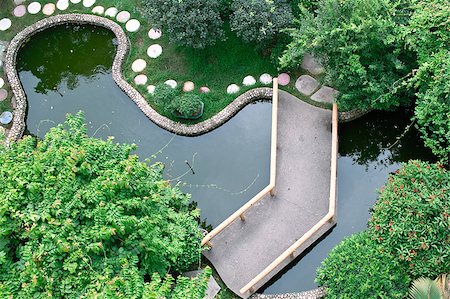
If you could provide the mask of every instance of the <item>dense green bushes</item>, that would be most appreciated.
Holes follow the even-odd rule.
[[[399,268],[397,263],[393,261],[389,253],[382,250],[383,249],[371,240],[371,236],[366,232],[362,232],[354,235],[346,239],[333,249],[318,271],[316,281],[321,285],[327,285],[327,298],[334,299],[353,298],[357,299],[364,298],[405,298],[408,293],[409,278]]]
[[[140,298],[147,287],[144,277],[155,272],[166,274],[169,268],[173,272],[184,271],[193,263],[199,261],[201,235],[198,229],[198,210],[189,210],[187,204],[190,198],[176,188],[172,188],[162,179],[162,165],[149,166],[130,154],[133,146],[113,144],[112,139],[106,141],[90,138],[86,135],[83,116],[69,116],[65,124],[52,129],[42,141],[28,136],[7,150],[0,148],[0,176],[2,180],[0,193],[0,298],[31,298]]]

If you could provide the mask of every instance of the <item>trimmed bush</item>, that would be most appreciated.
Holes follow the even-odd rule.
[[[179,92],[176,88],[173,88],[163,83],[161,83],[156,86],[153,97],[155,102],[158,104],[167,104],[171,103],[174,98],[176,97]]]
[[[435,277],[440,274],[450,272],[450,173],[440,165],[417,161],[411,161],[406,164],[394,175],[390,177],[388,182],[380,192],[379,198],[373,208],[372,217],[369,223],[369,231],[374,241],[393,257],[392,261],[397,260],[404,271],[409,274],[411,278],[426,277]]]
[[[327,298],[334,299],[344,299],[352,298],[356,299],[367,298],[384,298],[388,299],[397,298],[406,298],[408,294],[409,279],[392,257],[373,241],[367,232],[363,232],[351,236],[343,241],[333,249],[317,271],[317,275],[316,282],[322,286],[326,286],[327,290]]]
[[[184,117],[190,117],[194,116],[199,113],[201,108],[202,102],[199,96],[195,94],[191,93],[186,93],[176,97],[168,106],[169,110],[176,115],[178,114]]]
[[[170,41],[177,45],[195,48],[203,48],[216,43],[216,41],[223,39],[224,35],[223,28],[223,22],[220,16],[220,8],[218,0],[144,0],[146,14],[154,25],[166,31],[169,37]]]

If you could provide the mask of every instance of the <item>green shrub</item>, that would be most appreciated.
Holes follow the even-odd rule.
[[[145,12],[155,26],[163,29],[168,34],[170,41],[178,45],[196,48],[204,48],[207,46],[215,44],[216,41],[220,40],[224,37],[223,26],[223,22],[220,17],[219,4],[218,0],[144,0]]]
[[[316,282],[322,286],[326,286],[327,292],[327,298],[333,299],[356,298],[354,299],[367,298],[384,298],[388,299],[397,298],[403,298],[407,297],[408,293],[409,280],[406,274],[400,270],[397,263],[391,257],[388,252],[386,252],[372,240],[367,232],[363,232],[354,235],[346,239],[334,248],[323,262],[317,273]]]
[[[159,83],[155,88],[154,94],[153,97],[154,101],[158,104],[167,104],[171,103],[173,99],[177,96],[178,92],[177,88],[173,88],[163,83]]]
[[[372,237],[384,250],[392,255],[393,261],[397,260],[404,271],[409,273],[411,278],[426,277],[435,277],[440,274],[450,272],[450,173],[440,165],[417,161],[411,161],[406,164],[394,175],[390,177],[388,182],[380,192],[379,197],[373,208],[372,217],[369,223],[369,230]]]
[[[246,0],[234,0],[232,4],[232,10],[233,12],[230,18],[231,22],[231,29],[246,42],[255,42],[260,43],[270,41],[274,39],[280,30],[292,23],[293,17],[290,4],[283,0],[268,1],[264,0],[254,0],[250,1]]]
[[[82,115],[68,116],[66,123],[50,130],[42,141],[27,136],[9,149],[0,148],[0,175],[2,179],[0,193],[0,298],[7,298],[138,298],[142,296],[146,276],[156,272],[166,274],[169,269],[176,272],[186,270],[191,264],[199,261],[201,252],[200,241],[202,236],[198,229],[199,212],[188,208],[189,197],[176,188],[172,188],[162,177],[162,167],[159,163],[152,166],[139,162],[138,157],[130,154],[133,146],[116,144],[110,139],[105,141],[88,137]]]
[[[175,114],[179,114],[184,117],[189,117],[194,116],[199,113],[201,108],[202,102],[199,96],[193,93],[185,93],[181,95],[176,97],[168,106],[170,112]]]

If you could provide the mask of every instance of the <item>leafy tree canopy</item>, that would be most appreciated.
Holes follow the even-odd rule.
[[[199,260],[201,235],[198,229],[198,210],[189,210],[187,204],[190,198],[177,188],[172,188],[162,177],[162,167],[159,163],[151,166],[139,161],[137,156],[129,155],[134,146],[113,143],[111,139],[106,141],[87,137],[82,113],[68,117],[66,123],[52,129],[41,141],[29,136],[8,148],[0,148],[0,176],[2,180],[0,187],[0,298],[31,298],[141,298],[144,291],[150,287],[144,278],[156,273],[165,274],[169,271],[176,272],[185,270],[188,266]]]

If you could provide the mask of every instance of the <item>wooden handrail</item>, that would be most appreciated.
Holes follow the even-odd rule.
[[[267,193],[271,193],[273,196],[273,191],[275,187],[276,175],[276,161],[277,139],[278,108],[278,78],[273,78],[272,114],[271,145],[270,178],[269,185],[266,187],[250,200],[239,209],[226,219],[210,232],[202,239],[201,245],[209,244],[211,246],[209,241],[219,233],[225,228],[238,218],[245,219],[243,215],[247,210],[264,197]]]
[[[334,219],[336,212],[336,199],[337,167],[338,139],[338,111],[337,106],[334,102],[333,106],[332,117],[332,138],[331,161],[330,191],[329,202],[329,209],[327,214],[316,224],[277,258],[239,291],[242,295],[246,293],[277,267],[286,259],[294,254],[300,246],[304,244],[307,240],[315,234],[325,225],[330,221]]]

